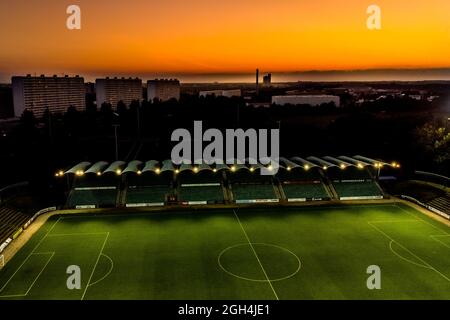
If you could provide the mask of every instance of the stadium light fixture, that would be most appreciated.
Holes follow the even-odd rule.
[[[327,165],[323,166],[323,170],[327,170],[329,168],[326,166]]]
[[[305,170],[309,170],[310,168],[308,164],[307,163],[304,167]]]
[[[255,170],[254,166],[253,168],[252,166],[250,169],[250,172],[254,172]]]
[[[273,169],[273,166],[271,165],[270,165],[266,168],[270,171],[274,170]]]
[[[341,164],[340,167],[342,170],[346,168],[345,164]]]
[[[291,171],[292,170],[291,167],[288,166],[286,169],[288,170],[286,171]]]
[[[232,166],[231,169],[232,172],[235,172],[236,170],[236,166]]]
[[[75,174],[80,177],[84,175],[84,172],[81,170],[77,170]]]
[[[138,170],[137,173],[137,175],[141,175],[142,173],[142,171]]]
[[[216,173],[217,171],[216,167],[215,169],[214,167],[213,172]]]
[[[161,173],[161,169],[160,168],[156,168],[155,170],[156,174],[160,174]]]
[[[179,174],[180,170],[179,172],[179,169],[176,169],[175,172],[175,174]]]
[[[101,176],[102,174],[99,170],[97,173],[97,176]]]
[[[396,162],[394,160],[391,164],[392,167],[394,168],[398,168],[401,166]]]
[[[117,169],[116,172],[117,175],[121,175],[122,171],[119,169]]]
[[[364,167],[362,163],[358,163],[357,166],[359,169],[363,169]]]
[[[194,167],[193,170],[194,173],[198,173],[199,172],[199,168],[198,167]]]

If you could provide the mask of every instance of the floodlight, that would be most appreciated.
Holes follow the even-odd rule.
[[[193,169],[194,173],[198,173],[199,172],[199,168],[198,167],[194,167]]]
[[[286,169],[288,170],[286,171],[291,171],[291,167],[288,166]]]
[[[142,173],[142,171],[138,170],[137,173],[137,175],[141,175]]]
[[[122,173],[120,169],[117,169],[116,172],[117,175],[120,175]]]
[[[307,163],[304,167],[305,170],[309,170],[309,168],[310,168],[308,164]]]
[[[236,170],[236,166],[232,166],[231,169],[232,172],[235,172]]]
[[[217,171],[216,167],[215,169],[214,167],[213,172],[216,173]]]
[[[103,174],[100,172],[101,171],[97,172],[97,176],[101,176]]]
[[[161,173],[161,169],[160,168],[156,168],[155,170],[156,174],[160,174]]]
[[[340,167],[341,169],[345,169],[346,168],[345,164],[341,164]]]
[[[250,169],[250,172],[254,172],[255,170],[254,166],[253,168],[252,166]]]
[[[329,168],[327,166],[323,166],[323,170],[327,170]]]

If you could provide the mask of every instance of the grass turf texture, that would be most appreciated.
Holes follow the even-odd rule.
[[[178,213],[138,214],[125,213],[121,215],[95,216],[53,216],[0,272],[0,299],[278,299],[450,299],[450,237],[448,227],[435,221],[407,206],[377,205],[337,207],[244,209],[189,212]],[[70,291],[66,287],[66,268],[70,265],[81,266],[82,289]],[[367,266],[375,264],[381,267],[382,290],[367,290]]]

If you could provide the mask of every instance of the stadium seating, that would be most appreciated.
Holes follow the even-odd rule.
[[[399,166],[360,156],[349,157],[345,156],[334,157],[326,156],[320,157],[305,157],[279,158],[279,169],[275,176],[260,174],[263,168],[271,170],[272,166],[264,166],[260,163],[246,160],[245,164],[237,160],[232,164],[189,164],[185,163],[178,165],[169,160],[160,161],[154,160],[145,161],[135,160],[130,162],[116,161],[110,164],[104,161],[93,164],[89,162],[81,162],[65,172],[60,171],[55,176],[73,175],[74,181],[68,201],[68,207],[84,207],[127,206],[131,207],[173,204],[198,204],[235,202],[239,203],[291,201],[325,200],[334,199],[348,200],[355,199],[383,199],[383,192],[374,178],[375,172],[380,165],[397,168]],[[443,200],[436,200],[437,205]]]
[[[447,195],[437,197],[427,202],[426,204],[445,213],[450,214],[450,197],[447,193]]]
[[[262,201],[278,201],[278,197],[275,193],[274,188],[272,184],[232,184],[232,191],[234,199],[237,203],[245,202]]]
[[[361,199],[365,198],[369,199],[370,198],[382,198],[383,195],[380,189],[375,182],[371,181],[366,181],[364,182],[334,182],[333,185],[341,200]]]
[[[208,203],[223,202],[224,200],[223,190],[221,185],[212,185],[208,186],[200,185],[191,185],[187,186],[181,186],[179,189],[179,199],[183,202],[188,202],[192,203],[199,202],[197,203],[203,202]]]
[[[141,175],[131,174],[127,174],[128,188],[126,191],[126,206],[147,205],[163,205],[166,200],[166,196],[171,193],[171,187],[173,176],[172,172],[165,172],[161,174],[157,174],[153,172],[146,172]]]
[[[0,207],[0,243],[2,243],[30,219],[31,217],[17,210],[6,207]]]
[[[222,185],[222,172],[214,172],[211,170],[203,170],[197,173],[188,170],[183,172],[178,175],[177,179],[180,186],[178,189],[178,198],[181,202],[194,203],[198,204],[202,203],[204,204],[209,203],[224,202],[224,195]]]
[[[76,189],[72,191],[69,197],[68,202],[68,208],[87,207],[85,206],[93,207],[91,206],[100,207],[106,207],[115,206],[116,202],[117,192],[118,191],[114,188],[110,189],[92,189],[82,190]]]
[[[306,200],[309,199],[326,199],[330,198],[323,184],[319,182],[320,183],[306,183],[302,184],[298,183],[293,184],[287,183],[283,183],[282,186],[285,195],[287,199],[292,201],[302,199]]]
[[[303,168],[298,167],[290,170],[280,169],[276,176],[276,178],[280,181],[280,185],[284,192],[285,197],[289,201],[300,201],[329,199],[330,197],[322,181],[320,174],[317,169],[304,170]]]

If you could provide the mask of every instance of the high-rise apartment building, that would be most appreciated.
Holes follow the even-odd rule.
[[[12,77],[12,83],[14,110],[14,115],[19,118],[25,110],[33,111],[34,116],[38,118],[42,116],[47,108],[52,113],[65,113],[70,106],[74,107],[78,110],[84,110],[86,105],[85,100],[85,92],[84,79],[78,76],[72,77],[67,76],[61,77],[54,76],[52,77],[26,75],[28,76],[16,76]]]
[[[149,80],[147,83],[147,93],[148,101],[152,101],[155,99],[162,101],[166,101],[172,99],[180,100],[180,84],[179,80],[175,79],[156,79],[154,80]]]
[[[109,103],[115,108],[120,100],[126,105],[129,106],[131,102],[135,100],[140,101],[142,100],[143,91],[142,84],[142,80],[138,78],[110,78],[108,77],[103,79],[96,79],[96,100],[99,107],[104,103]]]

